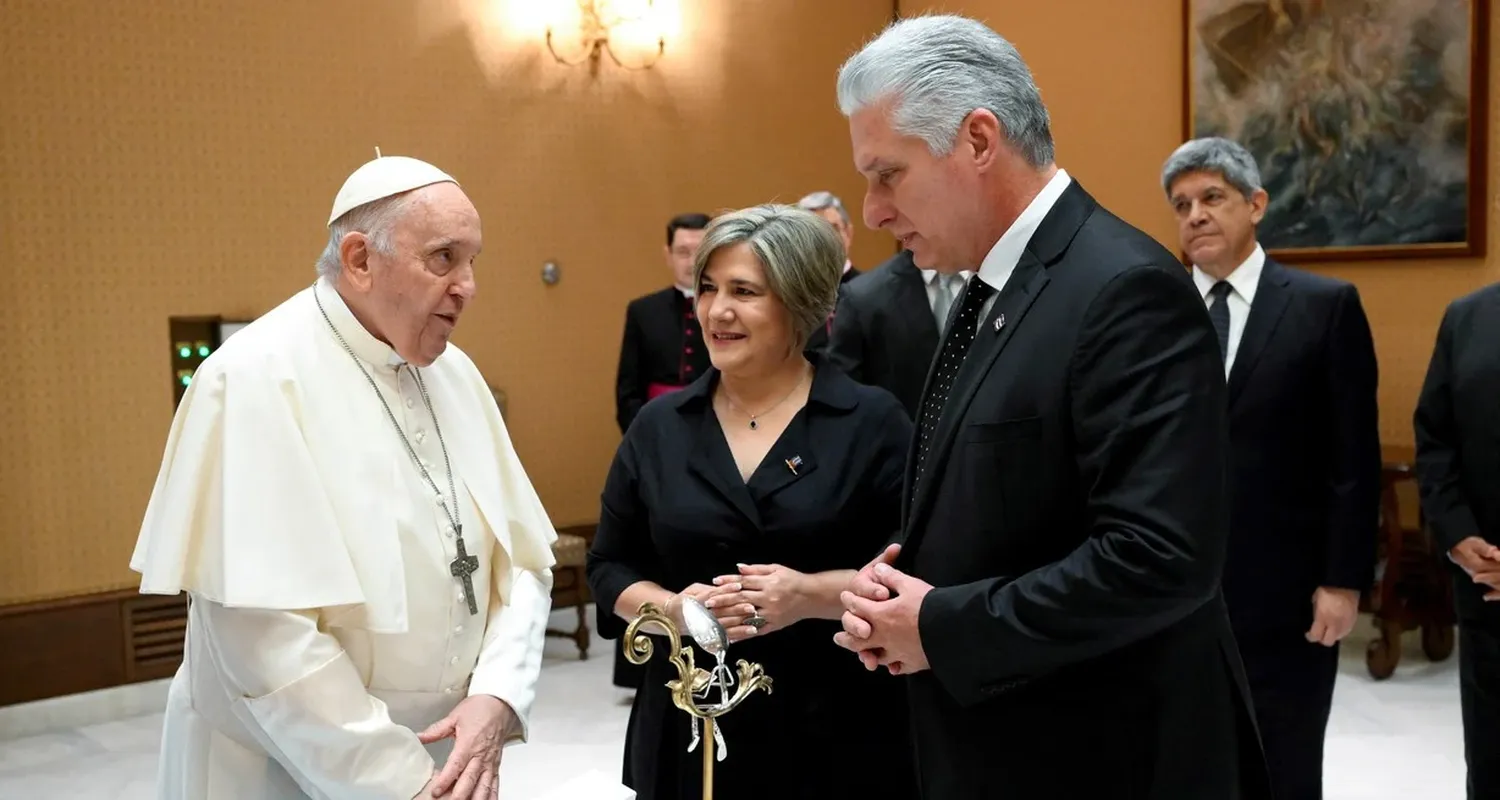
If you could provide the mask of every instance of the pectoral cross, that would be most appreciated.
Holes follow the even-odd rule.
[[[478,557],[467,554],[461,527],[457,525],[455,535],[457,546],[457,555],[450,565],[450,573],[461,582],[464,595],[471,615],[477,615],[477,604],[471,575],[478,570]]]

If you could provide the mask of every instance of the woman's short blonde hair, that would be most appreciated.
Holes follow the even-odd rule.
[[[747,244],[763,269],[770,290],[790,313],[795,340],[799,351],[817,327],[824,324],[834,309],[846,256],[842,239],[826,219],[811,212],[784,204],[764,204],[720,215],[710,223],[695,257],[694,286],[701,285],[703,272],[716,251],[742,243]]]

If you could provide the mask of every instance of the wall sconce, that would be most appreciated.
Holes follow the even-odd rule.
[[[651,68],[664,53],[665,41],[654,0],[577,0],[578,10],[577,25],[581,54],[572,58],[560,54],[554,44],[556,24],[548,24],[546,31],[546,45],[555,60],[568,66],[578,66],[589,62],[596,71],[602,54],[606,54],[616,65],[626,69],[639,70]],[[619,34],[627,29],[645,44],[655,38],[655,52],[646,58],[643,63],[629,64],[622,61],[611,44],[611,34]]]

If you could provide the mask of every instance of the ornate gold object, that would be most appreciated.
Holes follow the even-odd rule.
[[[683,646],[677,625],[661,610],[651,603],[643,604],[637,616],[627,627],[622,644],[627,660],[636,665],[645,664],[653,655],[654,645],[649,636],[640,632],[643,626],[654,623],[665,632],[669,640],[668,660],[677,668],[679,678],[667,682],[675,706],[703,723],[703,800],[712,800],[716,736],[721,734],[716,730],[715,720],[735,708],[756,689],[763,689],[769,694],[772,690],[772,679],[764,674],[762,666],[742,659],[736,663],[736,679],[732,688],[716,677],[717,670],[711,671],[695,666],[693,647]],[[727,641],[720,627],[718,641],[698,641],[707,651],[721,654],[727,650]],[[701,704],[698,697],[704,696],[716,685],[719,689],[719,703]],[[684,603],[697,603],[689,598],[683,598]],[[725,697],[726,690],[733,692],[729,697]]]
[[[588,62],[592,71],[597,71],[601,55],[606,55],[618,66],[631,70],[649,69],[664,53],[665,43],[664,36],[656,35],[656,51],[639,64],[627,64],[619,58],[611,44],[610,37],[615,28],[628,23],[637,23],[648,20],[653,13],[651,0],[634,3],[628,11],[622,12],[607,0],[578,0],[579,14],[578,46],[582,54],[571,58],[564,56],[554,44],[554,33],[552,25],[547,26],[545,37],[546,47],[556,61],[567,66],[578,66]]]

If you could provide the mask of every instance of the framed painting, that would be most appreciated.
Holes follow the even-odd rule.
[[[1292,262],[1386,258],[1474,257],[1484,254],[1486,227],[1486,142],[1489,0],[1184,0],[1186,25],[1185,137],[1222,136],[1240,142],[1255,156],[1271,202],[1259,229],[1260,240],[1272,256]]]

